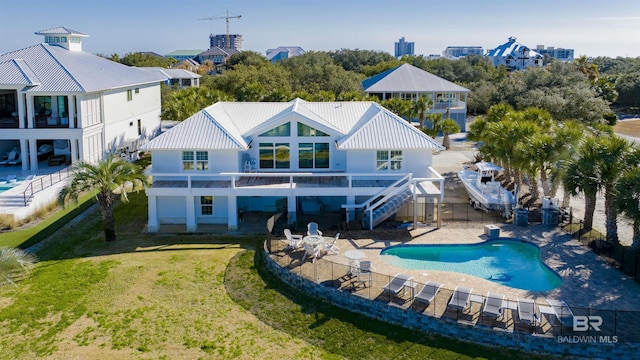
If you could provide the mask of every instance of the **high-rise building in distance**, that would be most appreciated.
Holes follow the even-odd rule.
[[[401,37],[398,42],[395,42],[395,57],[398,58],[402,57],[404,55],[414,55],[414,43],[412,42],[406,42],[404,37]]]
[[[212,34],[208,37],[210,37],[210,48],[217,47],[223,49],[232,48],[236,50],[241,51],[242,45],[242,35],[238,34],[229,34],[229,45],[226,40],[227,36],[226,34]]]

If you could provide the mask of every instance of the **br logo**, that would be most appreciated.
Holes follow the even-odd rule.
[[[596,331],[600,331],[600,327],[603,321],[601,316],[573,316],[573,331],[588,331],[590,328]]]

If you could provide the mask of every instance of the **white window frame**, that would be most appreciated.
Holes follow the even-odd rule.
[[[213,216],[214,214],[214,209],[213,205],[214,201],[214,197],[212,196],[200,196],[200,215],[205,216]]]
[[[182,151],[181,162],[182,160],[182,170],[186,172],[202,172],[209,170],[208,151]]]
[[[402,171],[403,152],[402,150],[377,150],[376,153],[376,171]]]

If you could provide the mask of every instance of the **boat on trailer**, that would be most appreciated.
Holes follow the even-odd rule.
[[[468,193],[470,205],[477,209],[488,211],[497,211],[504,217],[508,219],[511,217],[516,204],[516,200],[515,191],[510,191],[501,186],[500,182],[495,180],[496,173],[503,170],[502,167],[489,162],[476,162],[477,171],[471,170],[468,166],[458,172],[458,176]]]

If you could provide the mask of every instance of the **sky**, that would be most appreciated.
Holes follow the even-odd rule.
[[[152,51],[163,55],[176,50],[208,50],[209,33],[226,34],[225,19],[196,20],[207,17],[224,17],[226,12],[242,18],[229,20],[231,32],[243,35],[243,50],[251,50],[264,54],[267,49],[283,46],[299,46],[308,51],[329,51],[343,49],[358,49],[382,51],[394,54],[394,43],[401,37],[415,44],[415,55],[441,54],[447,46],[481,46],[486,50],[505,43],[510,36],[516,37],[518,42],[534,49],[538,45],[575,49],[575,56],[640,57],[640,0],[538,0],[534,1],[478,0],[437,1],[421,0],[320,0],[224,0],[46,0],[0,0],[0,26],[4,32],[0,40],[0,54],[43,42],[43,36],[34,35],[36,31],[62,26],[90,35],[83,40],[83,51],[108,55],[116,53],[122,56],[130,52]]]

